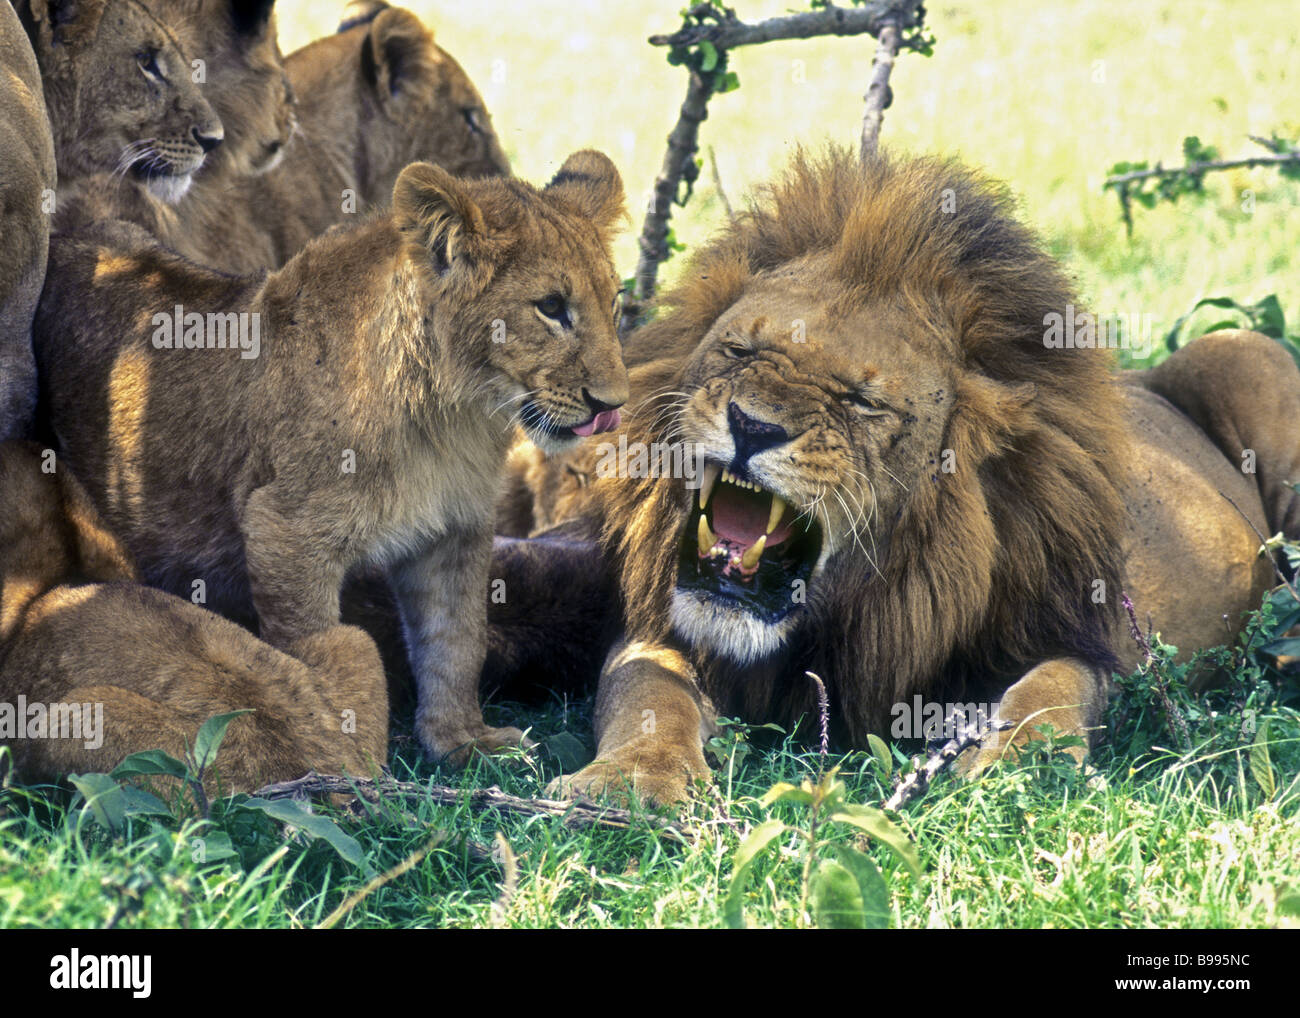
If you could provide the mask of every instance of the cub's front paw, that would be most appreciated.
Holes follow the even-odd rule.
[[[494,728],[481,724],[450,729],[440,726],[419,725],[420,740],[431,759],[445,761],[457,766],[463,766],[475,755],[493,755],[519,749],[532,750],[536,744],[519,729],[511,727]]]

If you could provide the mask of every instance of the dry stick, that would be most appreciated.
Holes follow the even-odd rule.
[[[881,27],[878,38],[878,46],[874,57],[870,83],[864,97],[865,103],[861,137],[860,158],[864,164],[873,158],[877,152],[884,111],[890,104],[892,97],[889,80],[899,50],[900,34],[897,24],[891,21]]]
[[[1141,632],[1134,605],[1126,592],[1121,592],[1122,604],[1127,614],[1130,627],[1130,634],[1144,655],[1141,667],[1146,668],[1154,680],[1157,692],[1171,729],[1182,744],[1184,752],[1188,752],[1192,747],[1192,741],[1185,719],[1169,697],[1167,685],[1159,667],[1156,665],[1149,637],[1150,626],[1146,638]]]
[[[923,795],[936,775],[952,763],[966,750],[980,745],[989,734],[1014,728],[1013,722],[999,719],[988,720],[986,731],[982,733],[979,726],[968,726],[958,720],[954,737],[933,753],[923,766],[902,778],[892,794],[882,805],[882,809],[896,811],[909,801]]]
[[[1265,551],[1269,540],[1265,537],[1231,497],[1220,491],[1219,494],[1228,501],[1248,525],[1254,531],[1261,542],[1261,551]],[[1271,553],[1269,553],[1269,561],[1276,575],[1286,587],[1296,601],[1300,604],[1300,594],[1278,566]]]
[[[725,208],[729,221],[734,222],[736,218],[733,208],[723,185],[714,149],[711,145],[708,150],[712,176],[716,190]]]
[[[628,830],[643,822],[671,840],[686,843],[699,836],[694,828],[622,809],[600,805],[586,798],[569,801],[521,798],[509,795],[496,786],[483,789],[462,789],[386,779],[375,781],[326,775],[308,774],[302,778],[265,787],[254,794],[265,799],[296,798],[325,794],[359,795],[375,803],[386,797],[424,801],[447,807],[467,805],[476,811],[494,810],[521,816],[546,816],[561,820],[569,829],[583,829],[596,827]]]

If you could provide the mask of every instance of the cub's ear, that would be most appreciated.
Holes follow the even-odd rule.
[[[232,22],[239,36],[257,38],[262,36],[269,26],[273,12],[275,0],[228,0]]]
[[[627,216],[624,189],[620,174],[613,162],[603,153],[593,150],[584,150],[573,154],[565,162],[543,193],[548,197],[557,199],[569,208],[590,219],[603,231],[611,229],[618,220]]]
[[[389,4],[383,0],[352,0],[345,8],[339,24],[336,30],[336,34],[346,32],[353,28],[369,24],[381,13],[389,8]]]
[[[108,0],[30,0],[29,12],[45,45],[74,47],[95,37]]]
[[[363,79],[372,87],[381,106],[387,107],[401,101],[410,85],[424,77],[432,77],[433,36],[413,13],[399,8],[385,8],[375,16],[361,53]]]
[[[446,285],[459,284],[476,288],[486,285],[494,268],[497,246],[487,227],[482,212],[470,194],[465,182],[453,176],[440,167],[427,163],[414,163],[402,170],[394,188],[393,211],[397,227],[407,239],[427,256],[427,265],[435,277]]]

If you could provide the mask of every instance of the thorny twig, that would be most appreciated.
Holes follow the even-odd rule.
[[[979,725],[969,726],[958,719],[953,737],[931,755],[923,766],[901,778],[894,791],[881,807],[885,810],[897,811],[906,803],[924,794],[935,777],[968,749],[981,745],[986,736],[1013,728],[1013,722],[995,718],[989,720],[982,731]]]

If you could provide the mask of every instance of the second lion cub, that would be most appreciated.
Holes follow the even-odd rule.
[[[585,150],[570,157],[544,190],[513,180],[462,181],[427,163],[408,166],[395,185],[392,212],[327,233],[270,276],[233,278],[193,266],[126,224],[90,225],[81,233],[56,237],[35,333],[49,416],[67,462],[137,560],[146,581],[188,598],[202,589],[209,607],[238,618],[255,609],[263,639],[279,648],[339,622],[340,587],[352,569],[382,566],[393,585],[418,686],[417,730],[424,747],[436,757],[521,744],[522,732],[485,727],[478,701],[495,500],[516,421],[542,447],[561,450],[616,426],[629,389],[615,327],[618,282],[609,253],[610,231],[625,209],[621,177],[606,156]]]

